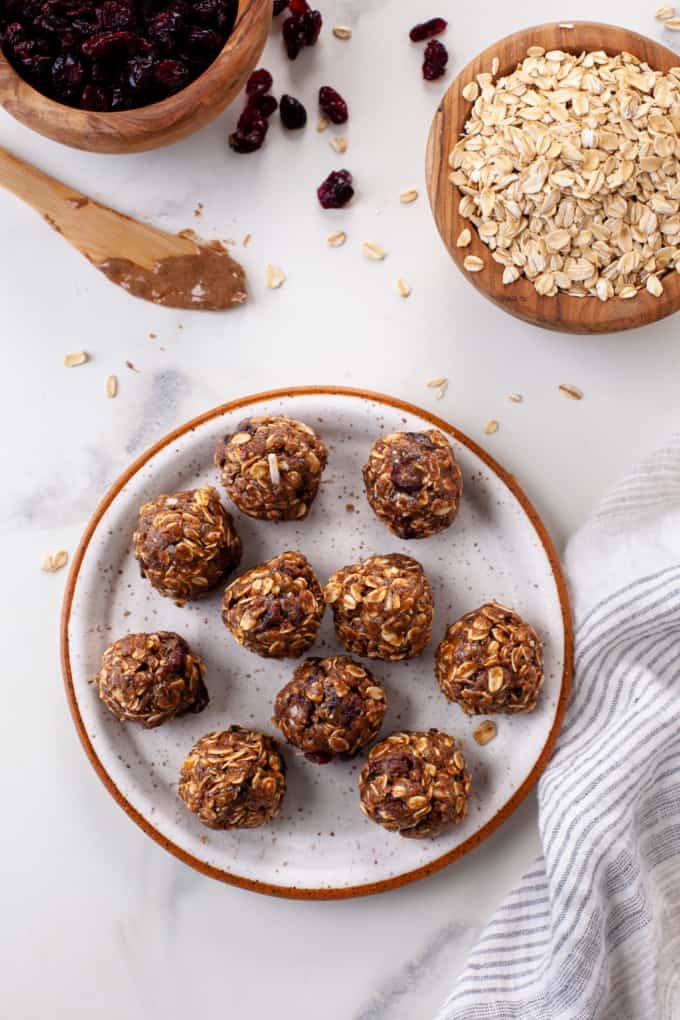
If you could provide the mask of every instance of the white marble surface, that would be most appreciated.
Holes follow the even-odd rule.
[[[313,123],[302,136],[283,136],[275,122],[266,149],[252,157],[235,157],[225,144],[236,114],[229,111],[200,135],[165,151],[126,158],[70,152],[32,135],[2,114],[2,144],[98,198],[173,230],[196,224],[206,236],[254,238],[242,257],[254,292],[249,306],[224,316],[157,310],[116,291],[19,201],[0,193],[4,444],[0,558],[4,569],[5,706],[0,714],[3,892],[2,1013],[15,1019],[165,1020],[226,1012],[235,1017],[346,1020],[425,1020],[437,1009],[489,913],[538,851],[532,799],[482,848],[436,877],[378,898],[325,904],[277,901],[225,887],[190,871],[149,841],[108,797],[80,750],[64,701],[57,655],[57,626],[65,574],[40,574],[42,556],[61,547],[72,549],[95,502],[131,458],[177,423],[221,401],[266,388],[318,382],[358,385],[390,392],[434,408],[487,447],[514,471],[536,503],[560,546],[605,489],[636,457],[678,426],[677,382],[680,358],[677,318],[625,335],[589,339],[547,334],[507,318],[486,302],[455,272],[436,234],[423,192],[423,152],[429,121],[447,79],[430,87],[420,82],[418,49],[407,42],[406,31],[419,18],[442,13],[452,20],[446,39],[455,73],[476,52],[521,25],[582,16],[617,22],[662,38],[651,8],[625,0],[570,4],[528,0],[520,7],[488,0],[469,5],[379,0],[322,3],[327,26],[344,21],[356,29],[351,43],[338,42],[327,29],[319,46],[289,66],[281,57],[279,39],[271,40],[263,62],[275,72],[277,91],[290,91],[307,101]],[[321,83],[335,84],[350,100],[349,150],[339,158],[314,130],[314,92]],[[313,189],[328,170],[344,164],[355,174],[359,192],[350,210],[323,214]],[[278,293],[264,288],[265,263],[280,263],[289,279]],[[367,263],[357,246],[366,239],[380,243],[390,254],[381,264]],[[434,374],[450,378],[449,392],[439,405],[423,383]],[[92,362],[75,370],[62,367],[64,352],[85,348]],[[560,382],[574,382],[586,392],[582,403],[567,402],[556,393]],[[327,250],[324,236],[340,226],[350,234],[345,249]],[[397,194],[408,186],[422,190],[418,203],[400,208]],[[410,280],[414,295],[404,303],[393,291],[398,275]],[[114,371],[120,378],[120,395],[109,402],[103,380]],[[490,416],[500,419],[500,432],[485,438],[482,427]],[[515,389],[526,397],[518,407],[505,399]],[[206,206],[199,222],[191,215],[198,201]]]

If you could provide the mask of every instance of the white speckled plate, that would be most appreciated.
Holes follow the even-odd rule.
[[[377,394],[321,387],[249,397],[216,409],[176,430],[137,460],[110,490],[89,524],[73,562],[65,597],[62,628],[63,671],[72,715],[85,750],[104,783],[128,814],[151,836],[185,862],[214,877],[263,892],[310,898],[336,898],[385,890],[437,870],[477,845],[517,807],[544,767],[560,726],[570,686],[572,651],[568,598],[555,553],[539,518],[515,482],[477,446],[446,423],[420,409]],[[220,487],[212,456],[218,438],[246,415],[284,413],[315,426],[331,452],[319,495],[305,523],[267,524],[248,519],[228,504],[244,543],[243,570],[289,548],[299,548],[310,560],[322,584],[334,569],[374,553],[405,551],[421,561],[434,589],[436,612],[432,644],[419,659],[398,663],[370,663],[388,690],[389,710],[382,732],[437,726],[461,739],[473,778],[469,812],[466,820],[435,840],[408,840],[385,831],[363,817],[358,805],[357,780],[363,758],[317,767],[285,744],[289,790],[275,822],[256,830],[217,832],[202,827],[177,797],[177,778],[184,756],[200,735],[236,722],[278,735],[270,720],[274,696],[292,674],[294,662],[263,660],[239,647],[220,621],[221,590],[182,609],[154,592],[140,575],[130,547],[138,506],[156,495],[209,483]],[[491,598],[513,607],[535,625],[545,644],[546,680],[537,710],[527,715],[497,717],[498,737],[480,748],[471,736],[480,719],[469,719],[440,693],[433,675],[433,652],[448,623]],[[464,477],[464,495],[457,521],[440,536],[410,543],[395,539],[370,511],[363,495],[361,468],[376,435],[400,429],[418,430],[435,425],[450,435]],[[90,683],[106,644],[130,631],[170,629],[184,635],[206,662],[210,704],[203,713],[172,721],[153,732],[118,723],[103,706]],[[311,655],[340,652],[328,611]]]

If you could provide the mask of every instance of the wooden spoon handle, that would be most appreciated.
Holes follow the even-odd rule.
[[[68,187],[29,164],[18,158],[5,149],[0,147],[0,184],[26,202],[43,216],[61,214],[64,209],[81,207],[88,202],[87,197]]]

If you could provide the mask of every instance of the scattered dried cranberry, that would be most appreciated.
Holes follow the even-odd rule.
[[[423,77],[430,81],[435,80],[442,76],[445,72],[446,65],[448,61],[448,53],[444,45],[439,40],[431,39],[426,48],[423,65]]]
[[[257,95],[262,95],[270,91],[273,83],[273,79],[270,72],[263,68],[255,71],[251,74],[246,85],[246,92],[248,96]]]
[[[259,150],[264,142],[268,128],[268,120],[261,116],[252,107],[247,107],[239,120],[236,131],[229,136],[229,144],[233,151],[240,154],[246,154]]]
[[[273,7],[273,16],[276,17],[280,15],[288,6],[288,0],[274,0]]]
[[[319,105],[322,113],[334,124],[344,124],[348,119],[348,109],[347,104],[337,91],[331,87],[327,86],[322,86],[319,91]]]
[[[307,115],[306,110],[302,103],[290,95],[285,94],[281,96],[280,105],[280,115],[282,123],[287,129],[292,130],[300,129],[305,126],[307,119]]]
[[[354,191],[352,184],[352,175],[346,170],[332,171],[318,188],[317,195],[320,203],[324,209],[341,208],[352,198]]]
[[[288,7],[291,15],[283,22],[283,40],[289,59],[295,60],[301,50],[307,46],[313,46],[318,39],[323,22],[321,13],[317,10],[312,10],[306,0],[289,0]]]
[[[238,11],[238,0],[0,0],[0,44],[7,59],[30,84],[51,98],[68,105],[99,111],[131,109],[153,103],[173,94],[203,73],[216,57],[232,31]]]
[[[250,100],[248,106],[256,111],[261,116],[267,119],[277,110],[279,104],[273,95],[255,95]]]
[[[412,41],[417,42],[425,40],[442,33],[447,27],[447,20],[437,17],[416,25],[410,30],[409,36]]]

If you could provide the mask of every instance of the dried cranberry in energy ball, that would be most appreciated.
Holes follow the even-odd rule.
[[[265,658],[297,658],[309,650],[316,638],[325,608],[322,591],[312,568],[305,556],[297,551],[288,551],[246,572],[229,585],[223,596],[222,620],[238,642],[249,650]]]
[[[20,75],[39,92],[66,105],[101,112],[127,110],[149,105],[176,93],[202,74],[220,53],[232,31],[238,10],[238,0],[105,0],[80,0],[71,3],[64,0],[0,0],[0,39],[5,56]]]
[[[219,443],[215,455],[215,464],[221,471],[221,480],[231,499],[242,512],[257,519],[273,521],[300,520],[306,517],[317,493],[328,456],[326,447],[312,428],[305,424],[285,416],[250,417],[239,423],[235,433],[226,435]]]
[[[466,814],[470,780],[464,757],[453,737],[436,729],[427,731],[401,732],[393,734],[372,748],[360,776],[359,785],[361,809],[368,818],[387,829],[412,838],[435,837],[452,824],[462,821]]]
[[[190,649],[185,640],[175,633],[162,632],[130,634],[114,642],[105,650],[99,671],[94,679],[100,697],[109,710],[122,722],[135,722],[148,729],[157,727],[173,717],[202,711],[210,701],[204,683],[205,665]]]
[[[213,829],[254,828],[271,821],[277,814],[286,791],[285,764],[275,740],[265,734],[234,725],[222,732],[207,734],[196,743],[183,763],[180,776],[179,795],[203,824]]]
[[[511,713],[531,711],[535,708],[544,677],[542,646],[536,631],[515,612],[495,603],[489,603],[467,614],[449,627],[437,650],[435,667],[438,683],[445,696],[459,705],[466,714]]]
[[[137,529],[133,535],[134,551],[143,575],[161,595],[180,600],[196,599],[205,595],[223,581],[240,564],[242,545],[230,515],[221,504],[217,491],[209,486],[197,489],[162,495],[141,507]]]
[[[399,554],[371,557],[359,563],[346,566],[332,575],[325,588],[324,595],[327,603],[332,606],[337,637],[348,651],[366,657],[395,661],[420,655],[430,638],[433,615],[433,597],[431,587],[421,565],[413,558]]]
[[[276,699],[273,721],[280,729],[289,743],[303,751],[306,756],[320,764],[327,762],[336,756],[350,758],[375,738],[383,721],[387,705],[385,690],[365,667],[346,656],[339,655],[326,658],[309,658],[298,666],[291,681],[280,691]]]
[[[458,511],[462,488],[462,476],[450,444],[443,434],[435,429],[422,432],[397,432],[377,439],[372,446],[367,462],[363,468],[363,476],[368,502],[375,513],[391,531],[402,539],[423,538],[434,535],[451,525]]]

